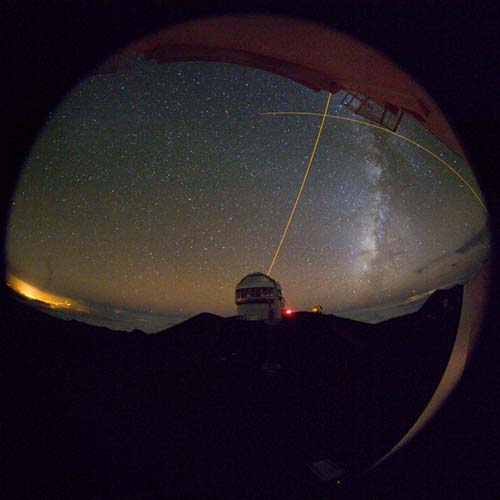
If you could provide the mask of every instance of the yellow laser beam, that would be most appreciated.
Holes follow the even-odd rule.
[[[299,190],[294,204],[275,253],[271,263],[267,272],[269,276],[276,261],[287,233],[290,225],[293,218],[310,171],[318,145],[323,129],[329,107],[332,94],[328,92],[328,97],[324,112],[318,116],[322,116],[322,120],[310,158]]]
[[[479,195],[465,178],[444,160],[428,148],[405,136],[381,126],[356,119],[334,115],[321,115],[320,113],[308,112],[295,112],[269,112],[259,113],[262,115],[297,115],[320,116],[324,116],[328,118],[356,123],[366,126],[374,128],[393,135],[405,141],[414,145],[424,151],[444,165],[469,189],[484,210],[488,213],[487,209],[483,201]]]

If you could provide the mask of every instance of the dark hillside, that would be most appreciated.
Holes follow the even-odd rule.
[[[20,498],[97,498],[122,499],[173,498],[299,498],[305,494],[319,498],[333,486],[321,483],[308,469],[313,462],[328,458],[343,465],[348,472],[366,466],[387,451],[409,427],[429,400],[445,367],[456,330],[462,290],[458,287],[434,294],[420,312],[373,326],[331,316],[300,312],[273,327],[259,322],[245,322],[204,313],[156,335],[119,332],[50,317],[11,298],[3,323],[2,366],[8,381],[5,418],[7,460],[14,471],[9,480]]]

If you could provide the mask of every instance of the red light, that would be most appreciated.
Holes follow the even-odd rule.
[[[293,313],[292,309],[286,309],[285,312],[285,314],[289,316],[290,315]]]

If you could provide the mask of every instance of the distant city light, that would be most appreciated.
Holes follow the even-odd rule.
[[[71,309],[81,311],[87,311],[86,307],[79,303],[66,297],[60,296],[40,289],[24,281],[11,273],[8,273],[7,278],[7,285],[13,290],[26,298],[44,303],[53,309]]]

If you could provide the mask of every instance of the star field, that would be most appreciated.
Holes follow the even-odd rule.
[[[323,112],[327,96],[270,73],[229,64],[197,63],[162,64],[137,60],[122,72],[92,76],[83,80],[52,113],[31,152],[13,200],[7,248],[8,265],[12,272],[40,288],[93,303],[167,314],[194,314],[205,311],[228,315],[234,314],[234,286],[246,273],[268,269],[299,189],[321,120],[319,116],[297,115],[264,116],[260,113],[278,111]],[[462,181],[429,154],[391,134],[357,123],[327,118],[312,168],[294,219],[272,273],[281,282],[287,303],[300,310],[319,302],[327,312],[355,311],[390,304],[411,302],[416,296],[469,279],[487,254],[486,213]],[[405,114],[397,132],[423,145],[445,160],[480,192],[469,165]],[[346,91],[333,94],[329,114],[368,122],[342,105]]]

